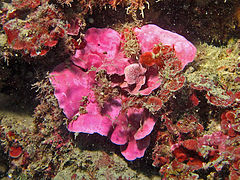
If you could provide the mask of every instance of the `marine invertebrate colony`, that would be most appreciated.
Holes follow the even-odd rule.
[[[125,57],[123,48],[121,49],[121,35],[112,29],[104,28],[105,29],[90,28],[86,33],[85,39],[87,43],[85,47],[77,50],[70,63],[64,63],[57,66],[51,74],[50,80],[55,89],[55,95],[57,98],[60,106],[69,120],[68,130],[73,132],[96,133],[109,137],[113,143],[121,145],[121,151],[124,157],[128,160],[132,160],[142,157],[150,141],[149,135],[153,128],[157,119],[152,113],[161,109],[162,104],[159,102],[166,102],[161,95],[160,91],[167,91],[168,97],[173,92],[181,88],[185,79],[181,71],[189,62],[193,61],[196,52],[196,48],[182,36],[162,29],[154,25],[149,24],[133,30],[137,37],[142,54],[140,58],[147,52],[154,52],[156,57],[161,57],[161,63],[153,63],[150,67],[143,61],[129,57]],[[151,94],[159,90],[160,97],[156,98]],[[158,108],[151,108],[154,103],[158,104]]]
[[[23,54],[30,54],[30,56],[45,55],[49,51],[51,47],[53,47],[58,43],[59,39],[63,37],[66,33],[66,26],[62,19],[62,14],[56,9],[54,5],[50,5],[46,2],[42,4],[42,5],[38,7],[40,2],[36,0],[36,4],[29,1],[25,1],[21,4],[14,1],[13,4],[15,4],[16,8],[22,8],[27,7],[32,8],[36,8],[36,11],[30,13],[24,20],[15,15],[7,22],[2,26],[7,36],[8,43],[12,49],[17,50],[22,50]],[[32,3],[30,7],[29,3]]]

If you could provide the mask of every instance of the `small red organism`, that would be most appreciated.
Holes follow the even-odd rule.
[[[140,56],[140,60],[138,61],[144,66],[148,66],[146,67],[153,66],[155,63],[155,61],[152,57],[152,53],[150,52],[146,52]]]
[[[176,75],[173,79],[169,80],[165,85],[167,90],[168,89],[170,91],[174,92],[182,88],[185,82],[185,78],[183,74],[180,74]]]
[[[163,88],[162,87],[158,94],[158,98],[160,98],[163,102],[167,102],[171,96],[171,91],[167,89]]]
[[[153,52],[156,56],[160,51],[160,46],[159,45],[155,45],[155,47],[153,48]]]
[[[233,150],[234,157],[233,168],[236,170],[240,170],[240,147],[236,148]]]
[[[234,123],[234,121],[236,117],[235,111],[227,111],[225,114],[226,118],[232,123]]]
[[[173,77],[177,74],[182,70],[182,62],[179,60],[175,58],[171,59],[173,60],[167,62],[166,65],[168,68],[168,73],[170,77]]]
[[[22,153],[23,152],[21,147],[20,146],[16,146],[15,148],[15,146],[11,146],[9,150],[9,156],[13,158],[17,158],[20,157],[20,156]]]
[[[185,115],[183,119],[178,121],[176,125],[176,126],[180,133],[187,133],[194,132],[198,133],[202,132],[204,128],[203,127],[198,121],[198,119],[192,115]]]
[[[165,60],[160,57],[156,57],[155,60],[155,64],[161,69],[163,69],[165,65],[164,61]]]
[[[16,136],[14,132],[12,131],[8,131],[6,135],[6,136],[9,142],[10,141],[14,141],[16,138]]]
[[[198,147],[198,143],[197,140],[193,139],[190,139],[183,141],[182,146],[183,144],[183,147],[187,148],[185,149],[196,151]]]
[[[199,159],[201,158],[197,157],[190,157],[187,163],[188,167],[189,166],[194,170],[195,170],[199,169],[203,167],[203,161]]]
[[[238,92],[236,92],[234,96],[235,96],[237,102],[240,101],[240,91]]]
[[[74,18],[76,19],[72,19],[68,25],[67,23],[67,34],[74,36],[77,36],[79,33],[81,25],[81,19],[79,18]]]
[[[168,163],[169,159],[168,158],[163,156],[159,156],[155,157],[157,155],[153,156],[154,162],[153,161],[153,166],[158,167],[160,167],[165,164]]]
[[[199,100],[194,92],[190,97],[190,100],[193,106],[198,106],[199,102]]]
[[[175,157],[176,158],[178,162],[183,162],[187,160],[188,160],[188,151],[181,147],[180,147],[178,148],[177,148],[172,152]]]
[[[173,47],[166,45],[162,45],[161,43],[156,45],[155,46],[153,49],[153,53],[157,56],[155,57],[160,57],[165,60],[167,60],[171,58],[175,57],[175,52],[174,48],[171,48]]]
[[[235,97],[232,91],[225,91],[223,92],[222,93],[220,98],[220,96],[216,96],[212,95],[209,91],[206,95],[206,97],[210,103],[216,106],[223,106],[225,107],[230,105],[235,101]]]
[[[204,75],[200,75],[201,79],[199,83],[198,84],[194,83],[192,83],[190,84],[191,88],[201,91],[203,90],[207,91],[211,90],[210,87],[214,87],[214,83],[209,79],[208,78],[203,76]]]
[[[172,158],[172,154],[170,150],[170,145],[171,147],[172,143],[171,135],[167,132],[158,131],[156,141],[156,146],[154,147],[154,151],[152,155],[153,161],[154,159],[153,165],[156,167],[160,167],[164,165],[169,163]]]
[[[182,68],[181,63],[181,61],[178,60],[175,54],[175,50],[169,46],[167,45],[158,44],[153,48],[152,52],[146,52],[141,55],[140,58],[139,62],[144,66],[150,67],[156,64],[161,70],[165,65],[167,63],[169,63],[169,66],[172,72],[174,68],[175,69],[180,70],[179,69],[179,67]],[[172,62],[173,58],[175,60]],[[174,70],[174,71],[175,72],[177,70]],[[180,66],[179,63],[179,61],[180,62]]]
[[[78,49],[84,49],[86,47],[87,43],[88,42],[84,39],[82,39],[82,40],[78,47],[75,48]]]
[[[223,130],[229,135],[227,136],[234,137],[240,134],[240,113],[236,110],[230,110],[228,111],[227,111],[223,113],[222,112],[221,119],[221,126],[222,130]]]
[[[163,68],[165,64],[164,65],[165,58],[164,60],[163,55],[160,55],[161,46],[158,45],[153,48],[154,59],[155,57],[154,61],[155,59],[155,63],[161,70]]]
[[[219,154],[219,150],[213,150],[209,151],[209,155],[208,153],[209,159],[211,161],[215,161],[220,155]]]
[[[161,109],[163,104],[162,100],[156,97],[152,97],[148,98],[148,99],[146,104],[152,106],[154,111],[157,111]]]
[[[76,175],[78,174],[74,174],[71,176],[71,180],[76,180],[78,176]]]
[[[164,123],[164,124],[166,127],[168,131],[168,132],[173,133],[176,131],[176,128],[172,121],[169,117],[166,117],[168,116],[164,114],[162,117],[162,120],[166,121]]]

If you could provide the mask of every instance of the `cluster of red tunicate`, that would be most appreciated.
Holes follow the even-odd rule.
[[[182,66],[182,62],[176,57],[176,53],[174,47],[171,47],[167,45],[164,45],[160,43],[161,44],[156,44],[153,49],[152,52],[146,52],[141,55],[140,54],[139,63],[148,70],[146,72],[146,76],[153,74],[156,70],[156,76],[159,76],[159,82],[162,81],[159,85],[160,87],[156,96],[154,97],[149,97],[146,103],[150,107],[155,107],[150,110],[152,111],[156,111],[160,110],[163,104],[167,102],[174,92],[182,88],[185,82],[185,77],[181,72],[183,67]],[[151,78],[148,78],[148,82],[149,80]],[[140,95],[141,93],[143,91],[140,91]]]
[[[185,77],[180,73],[183,67],[182,66],[182,62],[177,58],[174,47],[173,47],[166,45],[158,44],[153,48],[152,52],[146,52],[141,55],[140,58],[139,62],[145,67],[149,67],[155,65],[158,67],[158,71],[160,75],[161,76],[168,81],[165,82],[164,88],[168,90],[173,92],[178,90],[182,87],[183,87],[185,81]]]
[[[201,74],[190,84],[191,88],[201,91],[206,91],[206,92],[205,96],[209,103],[216,106],[225,107],[235,106],[239,101],[240,99],[240,93],[238,85],[240,80],[239,75],[235,72],[239,72],[240,63],[234,64],[233,62],[233,64],[225,66],[221,66],[221,67],[215,70],[220,73],[217,77],[212,77],[206,74],[205,75]],[[231,77],[229,77],[225,79],[225,74],[228,74],[231,73]],[[231,48],[230,50],[226,53],[228,54],[232,52]],[[227,72],[222,72],[222,70],[226,71]]]
[[[167,81],[165,85],[166,89],[167,89],[172,92],[174,92],[182,88],[185,82],[185,78],[183,74],[178,74],[171,79]]]
[[[29,159],[29,153],[26,151],[21,142],[22,141],[20,136],[13,131],[9,130],[0,139],[5,141],[5,150],[4,148],[6,155],[7,153],[11,162],[12,166],[16,167],[19,166],[25,167],[28,163]]]
[[[12,131],[8,131],[6,134],[6,138],[8,143],[9,143],[8,153],[11,158],[16,158],[20,157],[23,151],[22,147],[19,144],[17,140],[17,138],[16,134]]]
[[[182,70],[182,64],[180,60],[176,57],[175,51],[173,47],[166,45],[158,44],[153,48],[152,52],[146,52],[141,55],[140,58],[139,62],[145,67],[149,67],[155,65],[156,65],[161,69],[165,68],[167,65],[167,68],[171,71],[173,75]]]
[[[184,146],[181,146],[177,148],[172,152],[175,157],[177,161],[181,163],[184,162],[193,170],[195,170],[200,169],[203,165],[203,161],[201,160],[201,156],[200,156],[192,150],[190,149],[185,148]],[[191,140],[191,143],[187,142],[191,145],[187,147],[192,147],[190,146],[195,145],[194,140]]]
[[[234,110],[229,110],[223,113],[222,112],[221,119],[221,127],[222,129],[228,136],[233,137],[240,135],[240,109],[238,108]]]
[[[161,167],[166,164],[170,163],[170,159],[174,158],[171,152],[170,148],[173,144],[174,143],[169,132],[158,131],[157,133],[156,144],[157,144],[154,148],[154,150],[152,156],[153,162],[153,166],[157,167]]]
[[[226,107],[232,105],[234,102],[239,101],[240,92],[234,92],[229,90],[225,87],[219,87],[217,88],[215,83],[211,80],[206,77],[202,76],[201,76],[202,78],[200,83],[196,84],[197,83],[192,83],[191,86],[191,88],[198,90],[203,90],[207,92],[206,95],[205,95],[209,103],[216,106],[221,106]],[[220,92],[216,93],[216,90]]]
[[[187,133],[202,132],[204,128],[203,127],[198,121],[196,117],[192,115],[188,115],[186,116],[182,119],[181,119],[176,123],[176,127],[180,133]]]
[[[154,149],[153,156],[153,161],[154,159],[153,166],[161,167],[160,172],[168,176],[169,171],[165,169],[167,165],[168,166],[173,168],[173,165],[179,167],[183,168],[188,167],[188,170],[195,170],[201,168],[203,164],[202,158],[196,151],[198,148],[198,143],[195,138],[199,136],[203,131],[203,126],[199,123],[197,118],[192,115],[184,115],[175,125],[172,120],[165,113],[162,117],[163,121],[164,119],[164,124],[167,129],[167,132],[159,131],[156,141],[156,145]]]
[[[239,136],[231,137],[227,135],[220,131],[216,131],[218,132],[215,132],[210,135],[204,135],[204,136],[197,139],[198,141],[198,149],[199,151],[205,159],[209,158],[210,163],[208,164],[212,166],[217,170],[215,171],[221,171],[224,165],[230,166],[229,167],[229,179],[238,179],[235,177],[239,177],[240,175],[239,171],[240,169],[239,165],[240,155],[239,140]]]
[[[201,132],[193,131],[185,131],[179,132],[177,127],[172,122],[168,117],[165,117],[165,125],[169,131],[165,132],[162,130],[159,131],[156,141],[156,146],[154,147],[153,158],[153,165],[160,168],[160,173],[164,175],[165,178],[169,178],[174,179],[176,173],[181,172],[181,178],[187,178],[196,179],[200,176],[192,174],[194,170],[198,170],[204,167],[206,168],[213,167],[218,171],[221,171],[224,165],[233,163],[230,167],[231,177],[234,177],[239,174],[237,170],[235,170],[239,168],[239,148],[233,144],[236,142],[236,139],[229,139],[228,136],[219,131],[215,132],[210,135],[201,135]],[[195,129],[199,129],[196,125]],[[223,157],[226,161],[222,161]]]
[[[216,96],[210,93],[208,93],[207,92],[206,97],[211,104],[218,106],[226,106],[231,105],[234,101],[235,100],[234,95],[232,91],[223,91],[225,92],[221,93],[221,96]]]
[[[196,170],[202,169],[204,167],[214,167],[217,171],[221,170],[225,162],[219,162],[219,160],[224,153],[224,159],[227,159],[228,163],[234,159],[235,164],[239,163],[235,160],[238,157],[229,153],[233,151],[236,152],[236,148],[230,145],[226,144],[228,137],[221,132],[215,132],[210,135],[202,135],[204,128],[200,123],[197,117],[192,115],[186,114],[178,120],[170,118],[171,114],[165,114],[162,116],[163,124],[167,129],[162,128],[157,132],[156,145],[154,148],[153,157],[153,165],[160,168],[160,173],[166,178],[173,179],[175,178],[175,174],[181,172],[181,178],[188,179],[198,179],[200,175],[192,173]],[[176,124],[172,122],[177,121]]]
[[[234,148],[231,153],[235,154],[234,155],[234,156],[231,167],[230,168],[230,175],[231,179],[236,179],[240,177],[240,148],[238,147],[239,148]]]
[[[172,120],[166,115],[164,114],[162,117],[162,118],[165,122],[164,123],[168,131],[171,133],[179,135],[180,134],[184,134],[189,136],[189,138],[195,137],[195,135],[199,135],[204,129],[201,123],[199,123],[198,119],[193,115],[184,114],[184,116],[180,119],[178,120],[176,124],[173,124]]]
[[[31,56],[44,55],[49,51],[51,47],[55,46],[58,42],[58,40],[64,36],[66,32],[66,28],[64,23],[63,23],[61,14],[57,10],[54,6],[47,3],[44,3],[34,11],[29,14],[25,20],[22,20],[16,12],[10,19],[10,20],[3,24],[3,28],[7,36],[8,44],[15,50],[22,50],[22,54],[30,54]],[[12,1],[13,5],[17,8],[23,8],[27,6],[29,8],[35,8],[39,5],[40,1],[35,1],[35,3],[30,6],[29,3],[31,1],[20,1],[23,3],[16,3],[19,1]],[[10,15],[10,12],[7,13]]]
[[[240,175],[239,171],[240,157],[239,139],[240,131],[240,110],[238,104],[232,108],[222,113],[221,118],[221,131],[209,132],[209,135],[204,135],[204,128],[196,116],[187,114],[180,118],[175,119],[171,112],[162,115],[163,125],[165,129],[161,127],[157,133],[156,144],[153,150],[153,165],[160,168],[160,173],[164,175],[165,178],[174,178],[174,174],[180,171],[185,173],[181,173],[181,178],[199,178],[198,174],[193,175],[194,170],[214,168],[217,173],[223,171],[224,167],[228,166],[229,174],[230,179],[235,179]],[[190,99],[194,104],[193,109],[200,103],[194,92],[190,97]],[[214,174],[217,179],[219,174]]]
[[[39,5],[40,5],[41,2],[46,2],[49,0],[45,0],[40,2],[40,0],[12,0],[12,5],[18,9],[25,8],[35,8]]]

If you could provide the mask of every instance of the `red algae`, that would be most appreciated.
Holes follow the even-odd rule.
[[[12,158],[19,158],[21,156],[22,152],[23,152],[21,147],[20,146],[16,147],[12,146],[11,148],[10,146],[9,152],[9,156]]]

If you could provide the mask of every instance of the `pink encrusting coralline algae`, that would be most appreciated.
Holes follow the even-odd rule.
[[[135,28],[135,32],[140,44],[142,53],[151,51],[154,47],[154,45],[161,43],[164,45],[168,45],[169,46],[174,47],[176,54],[177,58],[182,62],[182,67],[184,68],[188,63],[193,61],[194,58],[196,53],[196,49],[193,44],[188,41],[182,36],[163,29],[155,25],[150,24],[144,26],[140,28]]]
[[[120,74],[120,75],[124,74],[124,68],[129,64],[128,60],[130,59],[124,57],[124,55],[123,51],[120,51],[120,41],[121,41],[119,33],[111,29],[107,28],[103,29],[91,28],[86,32],[85,39],[87,43],[86,47],[83,49],[77,50],[75,55],[72,58],[73,63],[85,69],[88,69],[92,67],[97,68],[97,71],[102,70],[106,70],[108,74]]]
[[[67,129],[72,132],[95,133],[109,137],[113,143],[121,145],[121,154],[128,160],[132,160],[143,157],[146,149],[150,143],[150,139],[149,135],[153,129],[157,118],[146,108],[137,104],[127,102],[130,94],[134,95],[142,92],[145,97],[150,94],[154,90],[160,87],[162,79],[155,74],[151,80],[151,72],[155,72],[157,68],[153,71],[148,67],[144,67],[138,62],[132,60],[124,56],[124,51],[121,47],[122,40],[120,34],[112,29],[106,28],[101,29],[95,28],[91,28],[87,30],[85,38],[86,42],[86,46],[82,49],[78,49],[75,55],[71,57],[72,63],[63,63],[57,66],[51,74],[50,79],[55,90],[54,94],[58,100],[60,106],[70,122]],[[135,33],[139,43],[142,53],[153,50],[155,44],[161,44],[171,46],[176,52],[176,56],[182,63],[182,68],[194,59],[196,48],[182,36],[162,29],[155,25],[146,25],[141,28],[135,28]],[[102,83],[98,78],[103,72],[106,82]],[[137,86],[134,93],[126,86]],[[99,96],[107,98],[100,102]],[[113,93],[112,88],[117,88],[117,93]],[[145,85],[148,86],[145,90],[140,88]],[[113,82],[114,76],[119,82]],[[159,79],[158,83],[152,79]]]

